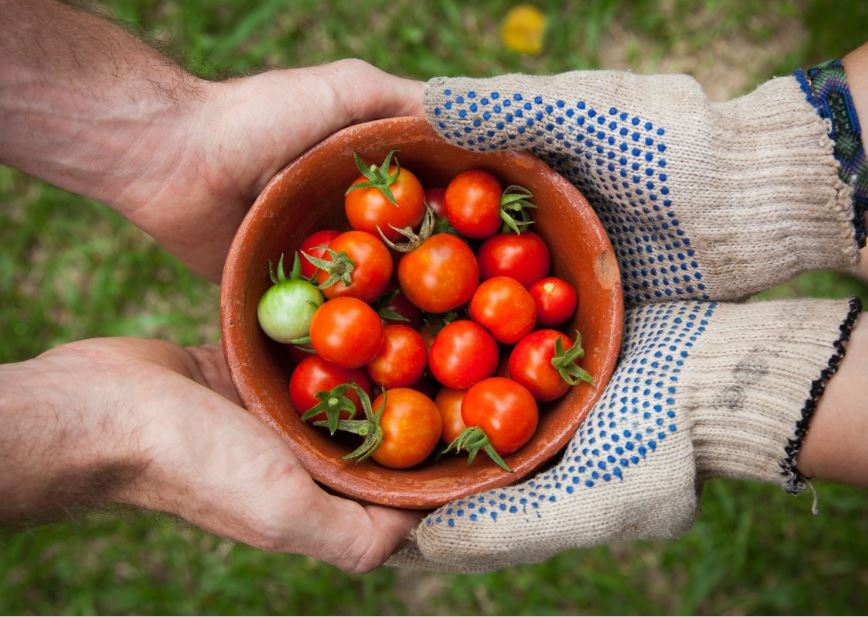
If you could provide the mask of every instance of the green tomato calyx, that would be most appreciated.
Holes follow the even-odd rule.
[[[476,426],[472,426],[464,429],[461,434],[452,441],[441,453],[445,454],[453,450],[458,454],[463,450],[468,452],[468,456],[467,465],[470,466],[475,459],[479,451],[483,450],[496,464],[509,473],[513,473],[513,471],[505,462],[500,455],[496,452],[484,430],[480,427]]]
[[[529,200],[534,196],[527,188],[517,185],[510,185],[502,193],[500,215],[503,222],[502,233],[512,232],[519,235],[534,223],[529,210],[537,209],[537,205]]]
[[[286,276],[284,266],[283,267],[284,254],[281,253],[278,263],[276,273],[272,263],[269,259],[269,275],[270,279],[274,285],[286,282],[290,280],[295,280],[302,279],[301,272],[301,266],[298,252],[295,252],[292,269],[289,277]]]
[[[402,253],[409,253],[416,249],[432,236],[435,226],[435,216],[432,209],[426,205],[425,212],[418,234],[410,227],[399,228],[391,225],[389,227],[407,239],[407,242],[401,243],[396,243],[388,239],[384,234],[382,230],[378,227],[378,232],[382,240],[389,248]]]
[[[341,413],[346,411],[351,418],[356,412],[356,407],[353,401],[345,394],[346,390],[354,385],[348,383],[339,385],[331,390],[319,392],[315,395],[320,401],[301,416],[301,420],[305,422],[322,413],[326,415],[326,420],[317,422],[314,424],[327,426],[331,435],[334,435],[339,425]]]
[[[366,188],[374,188],[380,190],[385,197],[396,207],[400,207],[399,206],[390,188],[398,179],[401,173],[400,164],[396,156],[394,162],[395,169],[393,173],[389,173],[393,156],[399,151],[391,150],[386,156],[382,164],[378,167],[372,164],[368,167],[356,152],[353,153],[354,159],[359,171],[367,180],[367,181],[351,185],[348,189],[345,194],[346,195],[355,190]]]
[[[594,386],[594,380],[591,374],[576,364],[576,361],[584,357],[584,350],[581,344],[581,334],[577,329],[575,341],[568,349],[564,350],[559,336],[555,341],[555,353],[551,361],[552,366],[556,369],[564,381],[573,387],[582,381]]]
[[[356,408],[349,399],[344,396],[345,388],[352,388],[358,396],[364,412],[364,419],[358,420],[340,420],[340,409],[333,411],[334,419],[329,415],[328,409],[321,409],[315,413],[313,408],[302,417],[303,421],[306,416],[313,417],[317,413],[325,411],[328,419],[314,422],[315,426],[328,427],[332,435],[338,430],[352,433],[364,437],[362,444],[350,453],[342,457],[343,460],[352,460],[357,463],[365,460],[370,457],[378,450],[384,439],[384,433],[379,422],[386,405],[386,394],[384,390],[383,403],[376,412],[372,408],[372,404],[366,392],[355,383],[343,384],[328,392],[318,393],[317,397],[324,401],[330,398],[337,398],[344,397],[350,403],[353,414]]]
[[[381,318],[392,321],[405,322],[409,323],[410,320],[393,309],[389,308],[388,304],[394,300],[400,292],[400,289],[396,289],[391,292],[380,299],[375,307],[378,314]]]
[[[319,289],[325,289],[334,285],[340,282],[349,287],[352,283],[352,274],[355,269],[355,263],[344,251],[337,252],[327,247],[315,247],[318,248],[323,248],[331,258],[330,260],[314,257],[306,253],[302,253],[307,260],[314,266],[328,275],[325,281],[318,285]]]

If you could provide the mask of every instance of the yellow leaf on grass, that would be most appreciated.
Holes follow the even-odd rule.
[[[515,6],[508,11],[501,26],[501,39],[506,47],[517,52],[532,55],[536,55],[541,52],[546,22],[546,15],[535,6],[527,4],[521,4]]]

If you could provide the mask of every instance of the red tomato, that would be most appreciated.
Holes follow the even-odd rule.
[[[371,392],[370,382],[364,370],[342,368],[329,362],[318,356],[308,354],[306,358],[302,360],[293,372],[289,384],[290,398],[294,408],[301,415],[321,401],[315,395],[320,392],[328,391],[344,383],[355,383],[370,396]],[[357,394],[353,389],[347,389],[345,393],[352,400],[356,407],[356,416],[362,413],[361,405]],[[311,418],[311,422],[325,420],[327,416],[323,413]],[[347,414],[341,415],[346,419]]]
[[[426,322],[422,325],[418,331],[420,334],[426,346],[426,350],[430,353],[430,349],[436,336],[436,335],[430,324]]]
[[[292,365],[297,365],[304,360],[312,355],[311,353],[291,344],[286,344],[286,349],[289,360]]]
[[[440,439],[442,423],[438,408],[430,398],[415,390],[408,388],[397,388],[386,391],[385,408],[380,419],[380,425],[383,431],[383,441],[372,457],[376,462],[387,467],[398,469],[411,467],[425,460],[433,451]],[[375,413],[383,405],[384,395],[380,394],[371,404]]]
[[[577,294],[571,285],[562,279],[554,277],[548,277],[539,280],[530,287],[529,291],[536,304],[538,323],[544,326],[554,326],[562,324],[574,314],[577,306]]]
[[[513,233],[496,235],[483,243],[478,252],[480,275],[483,280],[496,276],[507,276],[517,280],[527,288],[547,274],[550,266],[550,252],[542,238],[534,232],[525,232],[519,235]]]
[[[503,455],[509,454],[521,448],[531,437],[536,429],[538,421],[538,410],[536,402],[530,392],[522,385],[510,379],[498,377],[491,377],[476,384],[467,391],[462,402],[462,416],[466,426],[477,426],[482,428],[497,453]]]
[[[367,371],[374,383],[386,388],[408,387],[414,385],[421,377],[427,364],[427,354],[425,344],[421,335],[412,327],[404,325],[389,325],[384,328],[384,341],[382,347],[374,358],[367,366]]]
[[[445,192],[445,188],[429,188],[425,190],[425,201],[427,204],[438,218],[445,218],[446,216],[444,202]]]
[[[364,231],[348,231],[339,235],[330,243],[328,248],[336,253],[344,252],[352,262],[351,284],[347,285],[340,281],[321,290],[326,298],[353,297],[370,302],[382,295],[391,278],[393,267],[392,256],[385,244],[378,238]],[[321,286],[329,277],[329,273],[321,270],[317,276],[317,281]],[[335,259],[327,254],[324,259],[335,264]]]
[[[375,357],[383,342],[383,325],[377,313],[366,303],[356,298],[344,297],[330,300],[319,307],[312,318],[310,332],[311,343],[316,353],[332,363],[345,368],[358,368],[368,363]]]
[[[463,432],[466,427],[461,414],[461,404],[466,390],[443,388],[437,395],[435,402],[440,412],[442,423],[442,433],[441,440],[447,445],[451,443]]]
[[[512,379],[526,387],[538,401],[550,401],[562,397],[570,387],[551,363],[555,353],[555,341],[560,338],[563,351],[570,348],[573,341],[564,334],[554,330],[547,329],[533,332],[521,340],[511,352],[509,362],[509,374]]]
[[[352,190],[345,195],[345,211],[352,229],[368,232],[378,237],[378,228],[389,240],[397,240],[402,236],[390,226],[399,228],[414,227],[420,223],[424,214],[424,191],[422,185],[413,173],[402,167],[396,181],[388,186],[398,205],[391,202],[380,188],[371,187]],[[362,174],[352,183],[355,185],[370,181]],[[389,166],[389,174],[394,174],[396,166]]]
[[[413,385],[412,388],[424,394],[433,400],[434,397],[440,387],[434,380],[428,377],[423,377]]]
[[[536,308],[533,298],[521,283],[509,277],[493,277],[480,284],[472,298],[469,311],[472,319],[489,330],[500,343],[513,344],[532,331],[536,321]]]
[[[502,223],[500,216],[502,188],[496,177],[486,171],[478,170],[469,170],[459,174],[450,182],[445,191],[444,203],[447,220],[458,232],[467,237],[477,239],[485,238],[497,232]]]
[[[342,233],[336,230],[320,230],[308,236],[302,243],[299,248],[300,252],[319,258],[324,258],[326,253],[325,248],[316,248],[319,247],[327,247],[333,239]],[[301,271],[302,276],[309,279],[313,276],[317,268],[302,256],[300,259]]]
[[[398,278],[402,291],[412,303],[426,312],[441,313],[458,307],[469,301],[478,284],[478,265],[472,251],[464,241],[450,234],[435,234],[414,250],[404,255],[398,264]]]
[[[401,324],[408,325],[414,328],[420,327],[422,320],[422,313],[420,309],[410,302],[406,296],[396,285],[394,289],[386,292],[382,300],[378,301],[376,305],[378,311],[386,324]],[[402,320],[387,316],[386,315],[397,315],[403,318]]]
[[[429,362],[431,373],[442,385],[452,388],[467,388],[479,381],[494,374],[498,363],[498,348],[495,339],[479,325],[469,320],[459,320],[446,325],[436,336],[429,352]]]

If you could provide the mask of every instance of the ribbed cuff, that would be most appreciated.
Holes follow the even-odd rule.
[[[842,360],[850,333],[861,309],[859,300],[848,301],[802,300],[719,306],[700,347],[691,354],[691,365],[685,370],[684,383],[690,384],[686,404],[692,407],[692,433],[699,478],[730,477],[763,481],[780,485],[794,495],[804,489],[806,483],[796,468],[798,454],[818,401]]]
[[[856,230],[856,238],[861,248],[865,245],[865,210],[868,205],[868,166],[858,116],[852,99],[845,69],[840,60],[831,60],[806,70],[797,70],[794,74],[804,93],[807,101],[813,105],[820,117],[828,121],[828,136],[834,143],[834,155],[840,166],[838,173],[841,180],[853,188],[852,202],[853,212],[853,223]]]

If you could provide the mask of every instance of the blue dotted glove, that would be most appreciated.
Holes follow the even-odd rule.
[[[472,150],[529,149],[573,182],[590,199],[609,234],[620,263],[627,301],[636,307],[627,312],[621,360],[606,391],[555,466],[524,483],[459,500],[427,516],[392,564],[445,570],[476,571],[543,559],[563,549],[635,538],[671,537],[687,529],[695,516],[702,480],[717,475],[779,483],[794,493],[805,487],[795,463],[813,408],[840,359],[860,307],[854,302],[796,301],[735,305],[708,301],[739,299],[809,269],[854,267],[862,239],[852,187],[839,177],[833,143],[814,96],[795,78],[774,79],[745,97],[726,103],[709,103],[692,78],[674,75],[645,77],[613,72],[576,72],[550,77],[507,76],[493,79],[435,79],[427,85],[425,103],[429,119],[445,139]]]
[[[855,225],[853,189],[841,180],[828,127],[795,77],[775,78],[748,95],[727,103],[709,103],[694,79],[677,75],[647,76],[602,71],[569,73],[547,77],[512,75],[490,79],[435,79],[427,84],[425,103],[429,119],[445,139],[472,150],[529,149],[574,183],[589,198],[609,234],[619,260],[628,303],[682,299],[740,299],[810,269],[852,269],[857,262],[862,230]]]
[[[430,514],[416,529],[410,542],[392,559],[391,564],[445,570],[476,571],[541,560],[567,548],[631,539],[672,537],[687,529],[695,516],[702,480],[717,475],[773,482],[796,492],[804,485],[794,465],[810,416],[829,376],[834,372],[860,307],[855,301],[799,300],[738,305],[692,302],[648,304],[627,312],[622,359],[602,397],[555,466],[524,483],[458,500]]]

